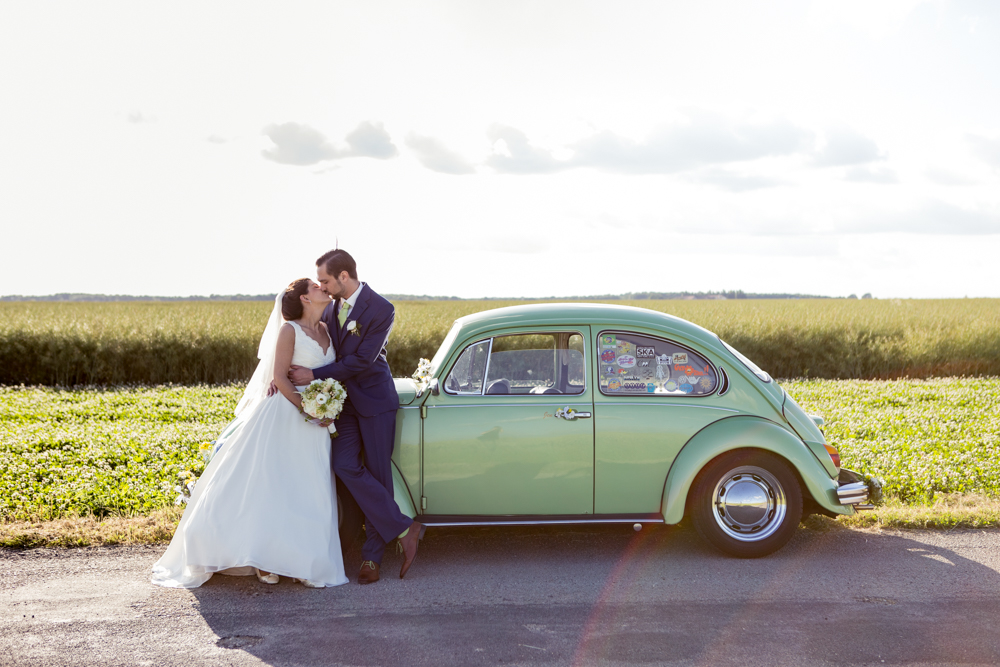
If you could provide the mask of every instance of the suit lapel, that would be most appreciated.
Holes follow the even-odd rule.
[[[358,288],[362,290],[362,291],[353,307],[348,311],[345,326],[345,328],[348,321],[357,321],[367,306],[369,290],[365,290],[363,286]],[[347,334],[346,327],[342,333]]]

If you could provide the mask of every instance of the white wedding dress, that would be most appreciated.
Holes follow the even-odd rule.
[[[256,569],[333,586],[346,583],[338,530],[335,484],[330,462],[331,446],[329,430],[306,422],[295,406],[279,393],[253,402],[253,407],[239,415],[238,424],[197,481],[190,500],[167,551],[154,566],[152,582],[157,585],[176,588],[196,588],[216,574],[251,575]],[[336,354],[331,343],[325,354],[319,344],[303,332],[296,322],[291,323],[296,332],[292,364],[313,369],[334,362]],[[266,355],[262,355],[261,364],[270,363]]]

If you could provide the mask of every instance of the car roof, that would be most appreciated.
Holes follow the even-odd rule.
[[[661,312],[638,307],[597,303],[542,303],[505,307],[484,311],[458,318],[455,322],[461,329],[458,337],[462,339],[499,327],[562,325],[591,325],[614,327],[642,327],[659,329],[694,340],[708,343],[717,341],[717,336],[712,332],[686,320]]]

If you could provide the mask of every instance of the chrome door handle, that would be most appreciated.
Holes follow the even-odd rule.
[[[579,418],[591,418],[593,413],[579,411],[567,406],[567,407],[556,410],[554,417],[567,420],[568,421],[572,421]]]

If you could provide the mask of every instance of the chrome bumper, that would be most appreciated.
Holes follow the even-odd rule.
[[[841,469],[838,478],[838,486],[837,490],[838,500],[841,505],[852,506],[857,510],[866,510],[875,508],[873,502],[878,502],[881,498],[881,482],[876,478],[870,478],[866,479],[858,473],[847,469]]]

